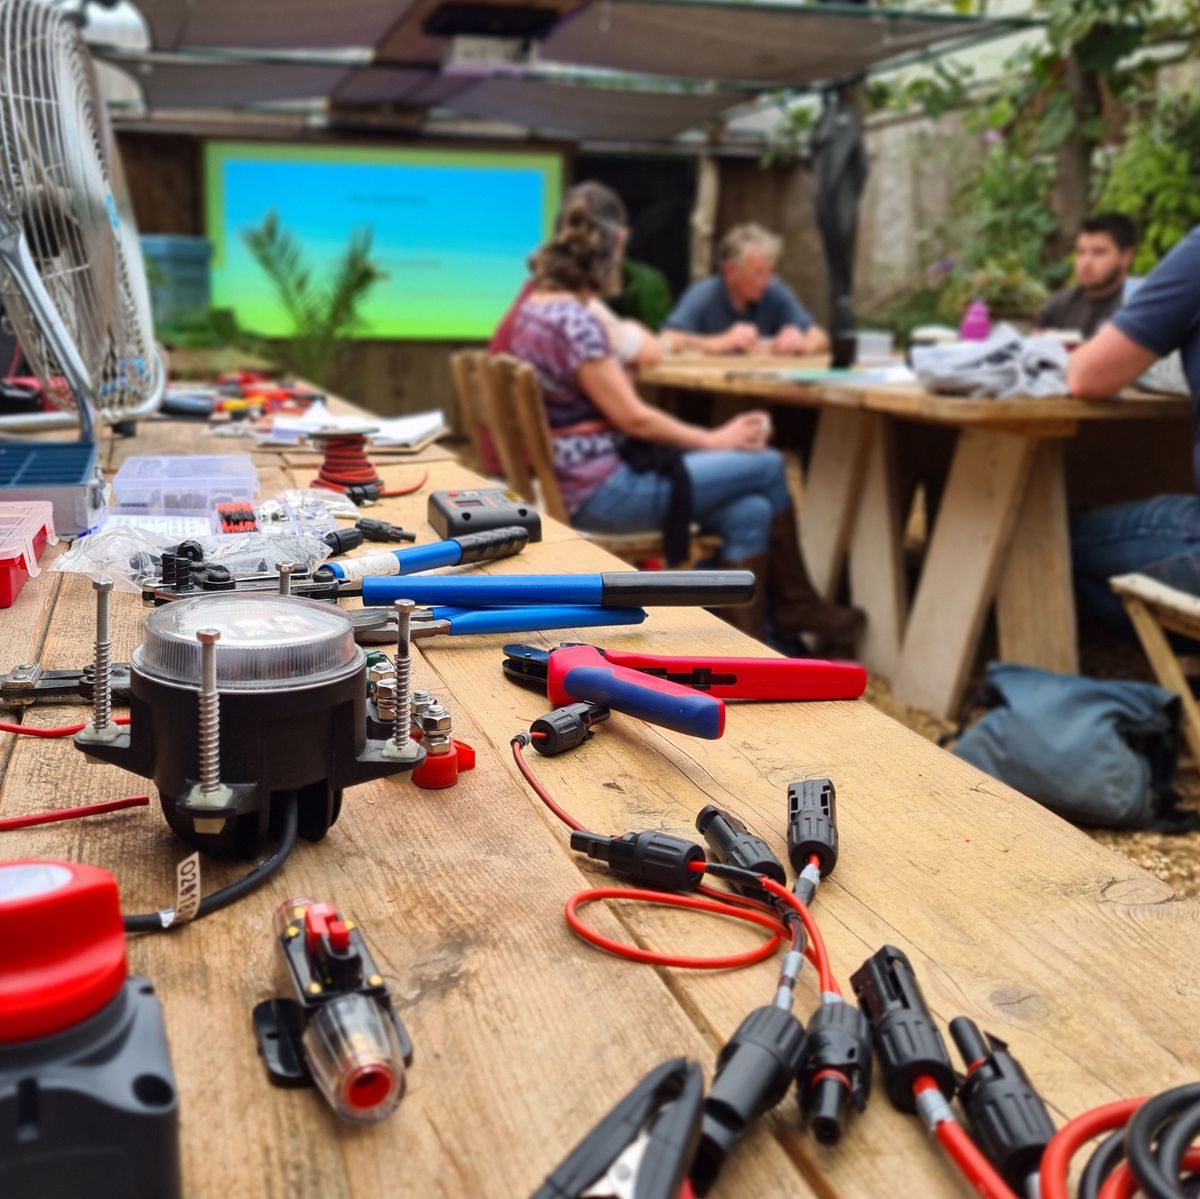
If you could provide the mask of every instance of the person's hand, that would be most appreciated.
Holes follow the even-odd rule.
[[[784,327],[776,336],[770,344],[770,352],[777,355],[802,355],[809,352],[809,339],[806,332],[793,325]]]
[[[740,414],[712,431],[710,437],[710,448],[725,450],[757,451],[765,448],[772,432],[772,426],[769,414],[763,411],[751,411]]]
[[[713,344],[716,353],[738,353],[752,351],[757,344],[759,335],[756,327],[748,322],[737,322],[724,333],[715,338]]]

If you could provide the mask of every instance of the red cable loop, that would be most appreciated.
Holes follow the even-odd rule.
[[[946,1120],[937,1125],[936,1136],[943,1148],[975,1191],[986,1199],[1018,1199],[970,1138],[963,1127],[954,1120]]]
[[[1131,1199],[1138,1191],[1137,1181],[1128,1162],[1122,1162],[1107,1180],[1099,1192],[1097,1199]],[[1188,1172],[1200,1170],[1200,1147],[1194,1147],[1187,1150],[1181,1162],[1181,1167]]]
[[[1052,1138],[1042,1156],[1040,1172],[1042,1199],[1070,1199],[1067,1180],[1072,1158],[1085,1143],[1104,1133],[1122,1127],[1136,1110],[1146,1101],[1146,1096],[1118,1101],[1086,1112],[1068,1122]]]
[[[637,889],[613,888],[598,888],[574,894],[566,903],[565,912],[568,925],[581,939],[616,956],[645,964],[692,969],[736,969],[761,962],[774,955],[787,933],[779,922],[757,912],[694,896]],[[666,955],[640,949],[604,936],[584,923],[577,909],[585,904],[606,899],[636,901],[676,907],[739,919],[762,926],[774,934],[770,939],[754,949],[743,953],[709,958],[686,955]]]

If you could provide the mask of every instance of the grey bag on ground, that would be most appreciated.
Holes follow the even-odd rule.
[[[988,665],[980,701],[991,710],[959,739],[952,752],[1075,823],[1086,826],[1178,832],[1198,826],[1195,816],[1182,817],[1174,810],[1178,797],[1172,787],[1179,750],[1180,699],[1173,693],[1150,683],[1056,674],[1030,667],[994,662]]]

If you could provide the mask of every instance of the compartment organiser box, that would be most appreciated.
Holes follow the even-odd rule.
[[[38,560],[46,545],[56,543],[53,504],[49,501],[29,501],[25,502],[0,502],[0,608],[7,608],[11,606],[27,579],[40,573]]]
[[[98,522],[98,516],[104,505],[104,478],[99,466],[97,445],[90,442],[0,442],[0,502],[47,500],[53,505],[54,526],[59,536],[70,538],[91,530]]]
[[[247,453],[226,455],[163,457],[131,457],[124,462],[114,479],[115,511],[119,513],[169,513],[209,511],[218,503],[252,502],[257,488],[257,474],[251,458]]]

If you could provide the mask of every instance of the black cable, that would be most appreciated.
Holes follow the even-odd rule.
[[[198,920],[237,901],[257,889],[282,867],[295,846],[298,829],[298,803],[294,798],[285,811],[284,824],[278,844],[272,853],[243,877],[202,899],[193,920]],[[124,928],[127,933],[162,932],[178,926],[170,924],[165,925],[159,912],[124,917]]]
[[[1185,1110],[1174,1120],[1164,1130],[1157,1149],[1157,1157],[1163,1172],[1168,1178],[1179,1179],[1182,1172],[1181,1164],[1185,1152],[1200,1133],[1200,1103],[1196,1103]]]
[[[1183,1199],[1183,1192],[1178,1181],[1178,1172],[1174,1178],[1167,1177],[1154,1154],[1153,1143],[1161,1128],[1170,1121],[1200,1102],[1200,1084],[1194,1083],[1172,1089],[1150,1099],[1135,1112],[1126,1129],[1126,1154],[1131,1169],[1147,1199]]]
[[[1081,1176],[1077,1199],[1096,1199],[1103,1184],[1124,1158],[1125,1153],[1124,1142],[1126,1136],[1123,1128],[1106,1137],[1091,1155]]]

